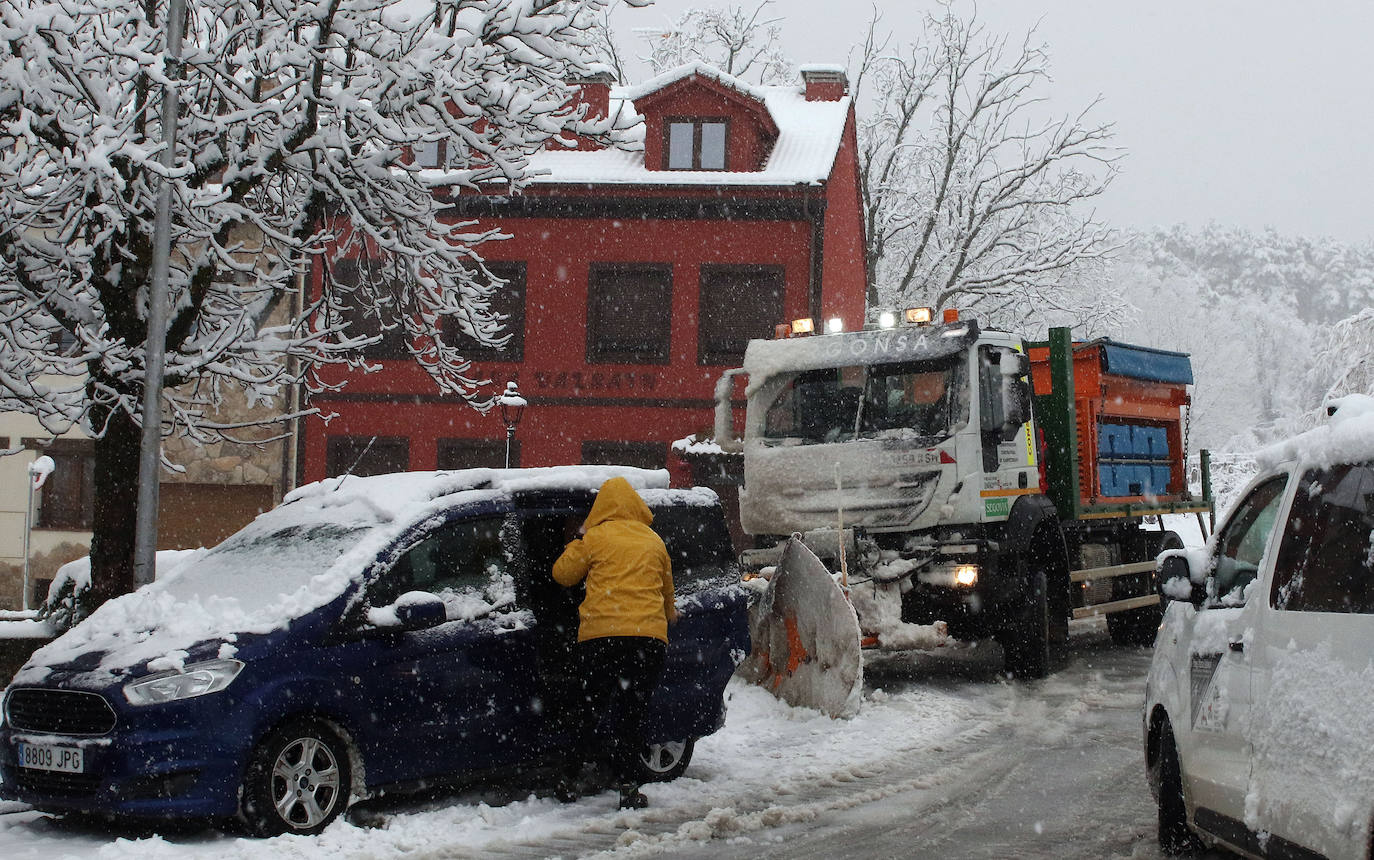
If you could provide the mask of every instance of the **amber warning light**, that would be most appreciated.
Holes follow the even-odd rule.
[[[931,323],[933,318],[933,310],[929,307],[917,307],[905,309],[905,321],[909,324],[925,325]]]
[[[793,336],[805,334],[810,334],[814,332],[814,321],[810,318],[802,318],[791,321],[791,332]]]

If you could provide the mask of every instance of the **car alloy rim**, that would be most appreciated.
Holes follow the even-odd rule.
[[[651,771],[662,773],[671,770],[682,758],[686,745],[684,741],[673,741],[671,742],[650,744],[647,753],[642,756],[646,765]]]
[[[272,801],[281,819],[293,828],[306,829],[316,826],[327,818],[338,799],[340,787],[340,772],[333,753],[328,746],[315,738],[305,737],[289,742],[277,757],[272,772]]]

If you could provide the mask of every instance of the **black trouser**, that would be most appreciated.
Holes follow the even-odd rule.
[[[658,683],[665,657],[666,644],[655,637],[598,637],[577,644],[578,669],[582,688],[582,696],[575,713],[575,754],[570,766],[575,770],[584,762],[602,759],[606,751],[599,742],[598,729],[604,724],[610,733],[610,761],[617,782],[637,784],[641,783],[638,755],[643,747],[643,724],[651,696]]]

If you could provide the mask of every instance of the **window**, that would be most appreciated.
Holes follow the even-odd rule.
[[[424,591],[440,597],[446,605],[449,619],[475,617],[508,605],[514,601],[514,584],[508,573],[508,556],[502,540],[504,519],[499,516],[445,523],[432,531],[404,553],[378,583],[369,592],[368,602],[374,606],[388,605],[408,591]]]
[[[1280,476],[1269,480],[1256,487],[1240,504],[1217,541],[1219,550],[1210,587],[1208,605],[1235,606],[1245,603],[1245,589],[1257,576],[1280,505],[1287,477]]]
[[[709,588],[727,586],[740,580],[731,539],[725,520],[714,505],[673,505],[654,509],[652,528],[663,540],[671,559],[675,589],[679,597]]]
[[[504,468],[505,462],[506,440],[474,439],[450,439],[438,439],[436,468],[442,470],[451,470],[475,468]],[[519,438],[510,440],[510,462],[512,467],[518,467],[520,462],[520,449]]]
[[[604,265],[594,265],[589,274],[588,297],[587,358],[589,363],[666,364],[669,359],[671,308],[671,267],[664,265]]]
[[[526,266],[522,263],[486,263],[487,270],[504,284],[497,287],[490,299],[490,309],[501,317],[502,335],[509,335],[507,342],[500,348],[482,344],[462,331],[453,317],[445,318],[443,324],[444,341],[457,347],[465,358],[472,360],[518,362],[523,360],[523,347],[525,335],[526,301]]]
[[[582,463],[588,465],[621,465],[647,469],[665,469],[667,452],[665,443],[608,441],[583,441],[581,451]]]
[[[361,477],[407,471],[409,467],[409,454],[408,439],[403,437],[359,436],[330,436],[327,441],[326,464],[327,475],[331,477],[347,474]]]
[[[924,361],[817,369],[770,380],[767,384],[777,390],[764,416],[764,436],[769,439],[798,439],[805,443],[827,443],[882,434],[913,435],[931,441],[947,438],[968,420],[965,373],[961,353],[947,358]]]
[[[37,454],[45,454],[54,460],[54,469],[35,498],[37,506],[35,527],[44,529],[89,530],[93,527],[94,505],[94,444],[87,440],[55,440]]]
[[[724,170],[726,166],[727,121],[723,119],[671,119],[666,124],[666,146],[668,170]]]
[[[782,266],[703,266],[700,273],[698,328],[698,363],[704,365],[737,365],[741,362],[749,339],[770,337],[775,325],[782,321],[785,284]]]
[[[411,148],[415,165],[422,168],[437,168],[445,166],[443,157],[445,148],[445,142],[436,140],[416,143]]]
[[[1288,526],[1278,553],[1270,600],[1277,610],[1374,614],[1374,548],[1370,542],[1374,529],[1374,465],[1361,463],[1308,471],[1299,486],[1288,520]]]
[[[333,262],[329,270],[335,285],[338,300],[343,306],[343,319],[347,324],[346,337],[380,336],[380,339],[362,348],[361,354],[364,358],[376,360],[406,358],[408,339],[399,311],[402,297],[393,277],[386,272],[381,261],[366,259],[346,259]]]

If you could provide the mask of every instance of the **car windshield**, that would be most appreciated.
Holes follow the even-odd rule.
[[[967,419],[968,403],[962,352],[939,360],[847,366],[804,371],[774,382],[777,392],[765,414],[763,434],[766,439],[799,441],[810,444],[879,436],[910,436],[931,442],[950,437]]]
[[[178,600],[208,605],[217,600],[236,601],[236,611],[248,615],[278,602],[282,595],[295,593],[324,571],[355,545],[367,527],[331,523],[291,524],[275,530],[260,530],[250,527],[234,535],[188,564],[165,583],[165,591]]]

